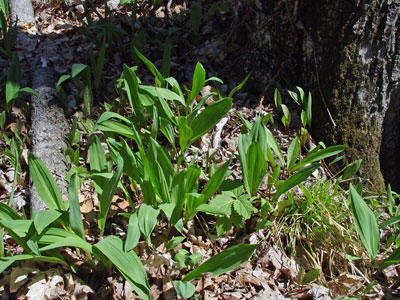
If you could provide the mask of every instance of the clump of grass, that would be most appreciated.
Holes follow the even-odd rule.
[[[319,269],[320,279],[326,282],[342,273],[352,273],[352,266],[346,258],[346,254],[362,257],[365,256],[365,251],[357,234],[350,216],[351,214],[347,204],[347,191],[340,189],[339,182],[332,179],[323,181],[318,178],[315,183],[308,187],[300,184],[300,190],[288,194],[288,204],[277,221],[277,226],[272,238],[277,241],[288,256],[296,259],[297,263],[306,270]]]

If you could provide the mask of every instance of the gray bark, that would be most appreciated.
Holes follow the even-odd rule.
[[[33,8],[30,0],[11,0],[10,2],[9,0],[11,14],[11,18],[12,22],[15,22],[15,20],[18,20],[18,23],[27,23],[35,25],[35,21]]]
[[[31,128],[30,133],[33,146],[32,152],[41,159],[52,174],[56,181],[62,195],[67,195],[67,184],[65,180],[67,169],[67,163],[64,154],[66,149],[66,145],[64,139],[68,129],[68,124],[65,118],[63,109],[59,104],[54,86],[55,84],[52,70],[48,67],[36,66],[33,81],[33,87],[40,97],[32,96],[31,109]],[[46,207],[44,203],[37,193],[36,189],[32,185],[31,192],[31,205],[34,212],[43,211]]]
[[[344,144],[349,147],[341,167],[357,159],[363,159],[360,175],[369,180],[369,188],[377,190],[384,188],[384,184],[379,157],[383,153],[382,172],[387,175],[387,169],[394,169],[393,162],[397,155],[400,145],[397,132],[393,132],[393,124],[399,124],[400,105],[394,104],[384,123],[386,113],[392,100],[398,103],[400,68],[400,0],[332,0],[298,1],[269,1],[265,3],[254,24],[255,28],[250,40],[250,52],[245,59],[245,63],[255,75],[257,82],[254,86],[269,96],[277,81],[291,88],[295,85],[300,85],[313,92],[313,115],[312,134],[318,140],[322,140],[327,144]],[[388,182],[393,179],[387,176]],[[269,91],[263,87],[270,87]]]
[[[31,107],[31,126],[30,133],[32,144],[32,152],[41,159],[52,174],[56,181],[62,195],[67,195],[67,185],[65,178],[67,167],[67,163],[64,154],[66,147],[64,139],[68,129],[68,124],[65,118],[63,108],[59,104],[56,96],[54,75],[51,67],[47,66],[46,47],[52,46],[44,43],[43,45],[38,42],[38,35],[30,35],[22,31],[19,32],[18,42],[23,44],[24,40],[28,45],[20,48],[19,52],[29,51],[30,55],[36,55],[33,59],[35,63],[33,72],[32,87],[38,93],[38,97],[32,96]],[[12,0],[10,3],[11,15],[14,21],[17,16],[19,24],[28,23],[35,25],[35,20],[32,5],[29,0]],[[33,185],[30,190],[31,194],[31,207],[34,212],[38,212],[47,208],[37,192]],[[27,50],[27,46],[32,46],[34,49]]]

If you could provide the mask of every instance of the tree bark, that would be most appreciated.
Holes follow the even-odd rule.
[[[288,86],[300,85],[312,91],[313,99],[313,111],[312,134],[317,140],[321,140],[328,144],[343,144],[348,146],[345,159],[338,169],[357,159],[363,159],[360,175],[368,180],[368,188],[379,190],[384,188],[383,172],[388,182],[395,180],[389,173],[395,168],[392,164],[396,160],[400,165],[400,158],[397,159],[400,148],[400,140],[393,128],[393,124],[399,127],[400,104],[393,104],[393,109],[389,109],[391,103],[399,103],[400,51],[400,0],[319,0],[305,1],[269,1],[265,4],[257,22],[255,32],[250,39],[250,52],[245,59],[248,63],[251,59],[257,75],[253,77],[260,79],[255,86],[271,87],[260,91],[270,95],[278,80]],[[380,152],[383,157],[380,163]],[[385,121],[385,115],[388,110],[388,114]]]
[[[31,35],[21,30],[18,32],[17,48],[20,48],[19,53],[27,54],[27,51],[34,55],[33,61],[35,61],[33,73],[32,87],[38,92],[38,97],[32,96],[31,107],[31,126],[30,133],[32,144],[32,152],[41,159],[52,174],[56,181],[62,195],[67,195],[67,185],[65,178],[67,167],[67,163],[64,154],[66,149],[66,145],[64,139],[67,132],[68,124],[65,118],[63,108],[59,104],[56,96],[54,75],[52,70],[47,64],[48,60],[45,54],[46,47],[52,46],[45,43],[39,43],[38,39],[38,35]],[[13,20],[18,19],[18,24],[23,27],[27,24],[35,25],[35,20],[32,5],[29,0],[11,0],[10,5],[11,15]],[[45,204],[38,194],[33,184],[30,190],[31,195],[30,204],[33,212],[38,212],[46,208]],[[33,46],[29,50],[24,46]],[[26,69],[23,73],[28,73]]]

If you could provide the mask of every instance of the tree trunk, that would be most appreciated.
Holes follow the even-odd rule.
[[[313,114],[312,133],[315,138],[329,144],[343,144],[348,146],[345,159],[340,167],[357,159],[363,159],[360,175],[368,180],[368,187],[377,190],[384,188],[383,173],[388,182],[394,182],[395,162],[399,164],[400,138],[392,125],[400,126],[399,84],[400,70],[400,0],[340,0],[336,1],[324,0],[307,1],[307,4],[299,0],[289,1],[269,1],[263,7],[255,31],[250,40],[251,51],[246,60],[253,60],[251,65],[268,74],[252,78],[262,78],[255,86],[275,87],[276,82],[290,82],[287,86],[300,85],[311,91],[313,96]],[[271,95],[271,90],[259,90]],[[380,163],[380,151],[383,159]]]
[[[34,55],[34,65],[32,86],[38,94],[38,97],[32,96],[31,107],[31,126],[30,133],[32,144],[32,152],[41,159],[52,174],[56,181],[62,195],[67,195],[67,185],[65,178],[67,167],[67,163],[64,154],[66,149],[66,145],[64,139],[67,132],[68,124],[65,118],[63,108],[59,104],[56,96],[54,75],[52,69],[46,65],[49,61],[46,57],[46,47],[52,47],[51,42],[38,43],[38,34],[29,34],[21,30],[18,33],[17,43],[16,47],[20,55]],[[23,28],[28,24],[32,24],[28,28],[35,28],[35,21],[32,5],[30,0],[11,0],[10,3],[11,16],[13,21],[18,20],[18,24]],[[38,194],[33,184],[30,189],[31,197],[30,201],[32,210],[38,212],[46,208],[45,204]],[[24,74],[30,73],[24,70]]]

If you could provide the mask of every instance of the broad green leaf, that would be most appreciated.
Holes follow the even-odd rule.
[[[236,200],[235,200],[233,204],[233,206],[236,212],[241,216],[247,219],[251,218],[251,214],[257,212],[257,209],[254,208],[248,199],[240,198]]]
[[[163,86],[164,82],[164,79],[162,75],[157,69],[151,61],[149,60],[135,47],[134,50],[135,52],[138,56],[145,64],[150,71],[154,76],[156,81],[156,86]]]
[[[108,236],[103,240],[94,245],[94,247],[101,251],[113,264],[121,273],[125,278],[131,285],[135,291],[143,300],[151,300],[150,295],[150,287],[147,279],[147,275],[142,263],[134,251],[125,252],[123,242],[122,240],[115,236]]]
[[[196,96],[204,86],[206,73],[203,67],[200,62],[197,62],[193,76],[192,83],[192,87],[191,92],[188,97],[186,105],[187,107],[191,107],[193,101]]]
[[[238,144],[239,159],[241,164],[243,180],[246,184],[248,175],[248,169],[246,161],[246,155],[249,147],[251,143],[251,139],[249,135],[247,133],[245,134],[241,133],[239,137]]]
[[[191,220],[196,214],[197,213],[196,208],[203,203],[207,202],[205,201],[204,200],[204,195],[196,193],[189,193],[186,198],[186,206],[185,204],[186,209],[185,212],[186,216],[186,220]]]
[[[146,240],[150,246],[151,244],[151,234],[155,227],[157,223],[157,218],[159,214],[160,210],[159,209],[155,209],[149,205],[145,204],[142,204],[139,209],[138,214],[139,229],[142,232],[146,239]]]
[[[193,130],[187,125],[185,117],[180,116],[178,120],[179,136],[179,141],[182,152],[183,151],[187,149],[189,147],[191,139],[193,135]]]
[[[286,163],[285,162],[282,152],[271,131],[267,128],[266,129],[267,143],[268,145],[274,152],[280,161],[282,166]]]
[[[308,271],[303,278],[301,282],[301,284],[303,284],[305,285],[310,283],[318,278],[320,274],[320,270],[318,269],[315,269]]]
[[[334,145],[336,146],[332,146],[322,149],[318,150],[310,154],[305,158],[301,160],[295,165],[294,165],[290,171],[294,171],[310,163],[318,161],[337,154],[341,152],[346,149],[346,146],[338,145]]]
[[[131,139],[135,139],[135,135],[130,127],[113,120],[106,120],[100,123],[97,123],[96,128],[102,131],[107,132],[115,133],[126,137]]]
[[[219,195],[218,195],[213,199],[211,200],[209,204],[200,205],[197,209],[197,210],[216,215],[221,215],[230,216],[232,212],[232,208],[233,204],[236,200],[232,198],[224,193]]]
[[[132,109],[132,114],[135,120],[140,123],[141,126],[145,127],[146,123],[145,119],[143,115],[141,106],[139,102],[140,100],[138,88],[139,86],[139,82],[133,68],[129,68],[125,63],[123,67],[123,72],[125,88],[126,94],[127,92],[129,102]]]
[[[177,101],[183,105],[185,105],[185,102],[182,102],[182,100],[180,96],[174,92],[168,89],[159,87],[140,85],[139,88],[140,91],[144,91],[151,94],[152,96],[157,97],[161,96],[162,98],[173,101]]]
[[[217,124],[226,114],[231,109],[232,105],[232,98],[225,98],[218,101],[208,106],[196,116],[190,125],[192,129],[193,133],[190,144],[198,138],[207,132]]]
[[[321,166],[322,165],[318,163],[316,164],[312,164],[306,167],[293,175],[287,179],[280,185],[272,199],[272,203],[273,202],[279,198],[279,196],[286,192],[295,186],[301,183],[307,179],[317,168]]]
[[[253,142],[248,149],[246,156],[247,178],[246,176],[247,181],[245,184],[246,188],[251,196],[256,196],[258,192],[258,188],[266,173],[267,163],[260,146],[259,142]]]
[[[40,212],[35,215],[34,220],[34,225],[38,234],[40,235],[44,229],[45,229],[62,215],[62,212],[59,211],[54,209],[48,209],[50,210],[45,210]]]
[[[186,299],[192,297],[195,292],[196,288],[191,282],[174,280],[173,283],[176,293],[177,291],[178,296],[184,299]]]
[[[268,156],[267,155],[268,141],[268,135],[267,130],[265,126],[262,122],[262,119],[258,116],[257,115],[255,123],[252,125],[250,133],[250,138],[252,142],[258,142],[259,145],[264,157]]]
[[[25,87],[25,88],[20,89],[20,93],[24,92],[28,93],[37,97],[39,97],[38,93],[36,91],[29,87]]]
[[[20,255],[16,255],[8,257],[4,257],[0,259],[0,274],[16,261],[30,260],[34,260],[51,263],[64,265],[65,267],[69,268],[69,267],[68,263],[64,260],[55,257],[43,256],[39,256],[32,254],[24,254]]]
[[[201,193],[204,197],[203,201],[206,202],[216,193],[222,183],[226,178],[228,175],[227,173],[229,165],[230,165],[231,159],[230,159],[222,165],[214,174],[206,184],[203,189]]]
[[[274,100],[275,106],[279,109],[281,109],[282,103],[281,93],[280,92],[278,88],[276,88],[274,92]]]
[[[65,74],[61,76],[58,81],[56,85],[56,88],[60,87],[62,83],[71,78],[71,75]]]
[[[77,76],[85,70],[89,68],[87,65],[83,64],[73,64],[72,66],[71,77],[73,78]]]
[[[360,195],[354,188],[352,184],[350,184],[350,198],[351,208],[356,226],[357,231],[359,234],[362,242],[365,247],[370,254],[374,260],[380,248],[380,238],[378,225],[375,217],[373,213],[364,201]]]
[[[140,232],[138,218],[137,213],[134,213],[130,215],[126,239],[124,246],[124,252],[128,252],[134,248],[135,248],[139,241],[140,237]]]
[[[10,112],[14,101],[13,100],[18,97],[18,93],[20,89],[21,73],[20,68],[19,57],[17,53],[18,52],[14,52],[10,67],[8,71],[7,79],[6,84],[6,97],[7,111]]]
[[[90,169],[93,175],[97,173],[102,173],[107,172],[107,163],[103,148],[101,144],[100,140],[97,135],[93,135],[90,137],[89,154],[89,159]],[[92,177],[96,185],[100,187],[104,187],[107,181],[105,178],[97,176],[98,177]],[[100,194],[99,189],[95,190]]]
[[[45,251],[61,247],[70,247],[79,248],[89,253],[93,252],[92,251],[92,245],[87,242],[76,234],[65,230],[60,228],[52,227],[48,227],[50,228],[46,228],[37,241],[39,245],[41,245],[40,251]]]
[[[188,281],[197,278],[201,277],[202,274],[208,272],[212,272],[215,276],[232,270],[248,260],[258,245],[244,244],[241,244],[231,247],[212,257],[208,260],[190,272],[184,277],[183,281]]]
[[[173,249],[177,246],[186,239],[184,238],[186,237],[180,236],[176,236],[178,237],[175,237],[170,240],[166,243],[166,247],[167,251],[169,251]]]
[[[379,225],[379,228],[383,228],[387,226],[393,225],[399,223],[400,223],[400,216],[396,216],[394,217],[393,217],[383,222]]]
[[[393,196],[390,183],[389,185],[388,183],[387,190],[387,201],[389,213],[392,215],[395,213],[394,210],[394,209],[396,206]]]
[[[69,194],[70,206],[69,219],[72,230],[79,236],[83,239],[85,239],[85,236],[83,223],[81,214],[78,194],[77,190],[79,189],[79,181],[75,173],[71,178],[69,183],[68,190]]]
[[[117,162],[117,169],[111,179],[105,185],[101,194],[99,198],[99,207],[100,211],[98,217],[98,225],[100,229],[102,235],[104,231],[105,225],[106,220],[109,208],[110,208],[111,202],[116,190],[119,181],[122,173],[124,163],[122,157],[119,156]]]
[[[29,170],[35,187],[39,195],[43,201],[50,209],[54,209],[65,210],[65,205],[58,187],[53,177],[47,168],[41,160],[31,152],[28,155],[28,160]]]
[[[362,159],[355,161],[347,166],[343,173],[342,178],[344,180],[351,178],[356,174],[359,169],[361,165]]]
[[[22,220],[22,217],[15,211],[9,206],[1,202],[0,203],[0,220]]]
[[[27,244],[28,237],[27,239],[28,231],[32,233],[31,228],[33,224],[33,220],[17,220],[13,219],[15,220],[2,220],[0,221],[0,225],[6,229],[9,235],[13,238],[16,243],[22,247],[25,251],[30,252],[30,249]]]
[[[290,170],[294,165],[300,153],[300,142],[297,136],[296,136],[294,140],[291,143],[288,150],[287,159],[287,169]]]

